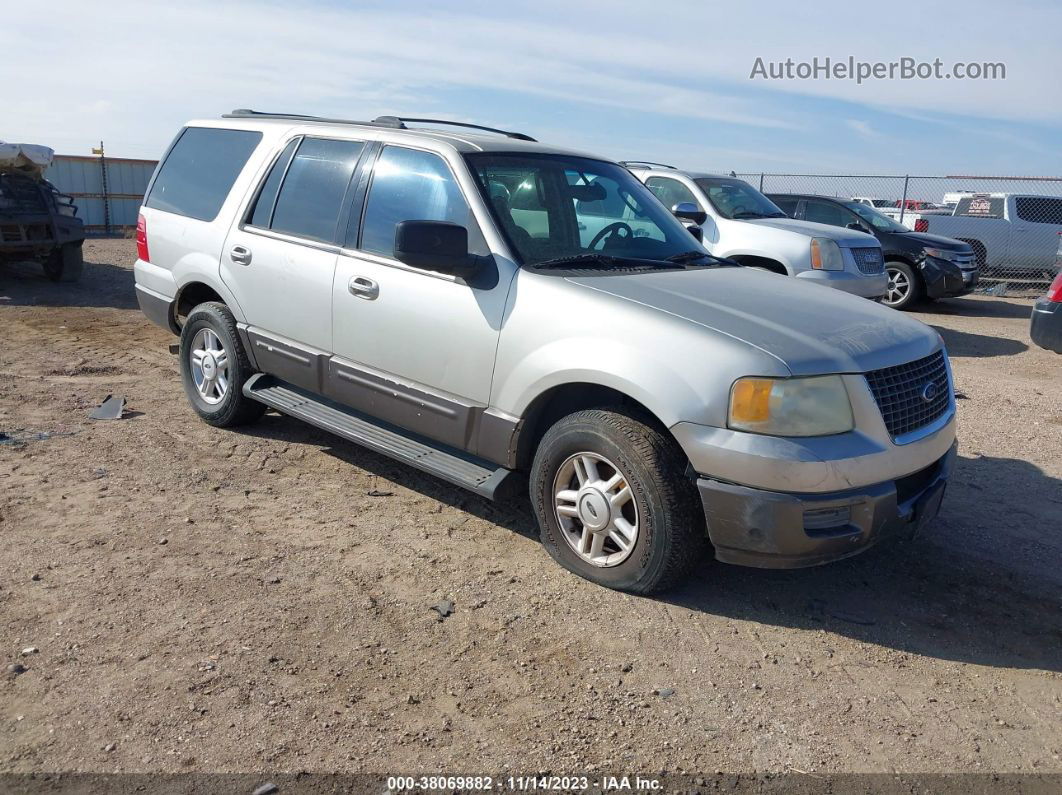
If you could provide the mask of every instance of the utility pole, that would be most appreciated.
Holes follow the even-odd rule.
[[[107,176],[107,168],[105,156],[104,144],[101,139],[99,147],[92,149],[92,153],[100,156],[101,181],[102,195],[104,215],[104,226],[105,234],[109,236],[111,232],[108,183]]]

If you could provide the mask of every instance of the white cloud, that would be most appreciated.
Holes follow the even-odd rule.
[[[845,119],[845,125],[863,137],[872,139],[881,137],[880,133],[873,129],[870,123],[864,120],[852,119]]]
[[[791,3],[711,5],[542,0],[530,5],[487,3],[372,7],[193,0],[169,6],[114,0],[101,7],[71,0],[53,0],[43,42],[7,26],[0,30],[0,84],[18,86],[5,95],[3,135],[48,143],[64,151],[84,151],[102,136],[112,151],[135,156],[157,156],[182,121],[242,106],[358,117],[384,112],[450,114],[439,98],[439,91],[466,89],[505,93],[508,112],[528,97],[527,112],[539,127],[563,127],[563,119],[547,125],[540,108],[555,99],[636,113],[642,118],[664,115],[702,124],[723,123],[755,131],[828,130],[830,120],[813,113],[802,97],[823,97],[894,112],[956,114],[1057,124],[1062,118],[1062,105],[1056,101],[1059,58],[1051,33],[1062,21],[1058,4],[1030,6],[971,0],[958,7],[924,3],[916,8],[860,11],[845,0],[795,7]],[[1000,60],[1008,63],[1007,81],[897,81],[866,84],[833,80],[766,82],[747,79],[755,58],[808,60],[814,56],[844,58],[853,53],[863,60],[893,60],[905,55],[946,60]],[[848,127],[865,138],[877,132],[865,121],[849,117]],[[500,110],[493,105],[477,116],[482,121]]]

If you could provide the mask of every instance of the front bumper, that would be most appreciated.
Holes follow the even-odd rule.
[[[928,298],[934,298],[957,297],[971,292],[978,285],[979,277],[977,269],[963,270],[955,263],[933,257],[925,256],[920,267]]]
[[[888,284],[888,278],[884,273],[870,276],[854,273],[847,270],[828,271],[824,270],[806,270],[795,273],[795,277],[801,279],[831,287],[855,295],[866,298],[875,299],[881,298],[886,292]]]
[[[1030,328],[1030,335],[1033,342],[1041,347],[1062,354],[1062,302],[1051,301],[1046,298],[1042,298],[1035,303],[1032,312]]]
[[[925,468],[900,478],[854,489],[828,493],[798,494],[767,491],[701,477],[698,482],[709,534],[718,560],[728,563],[765,568],[794,568],[818,565],[856,554],[888,537],[911,536],[937,515],[956,454],[957,444],[953,444],[946,454]]]

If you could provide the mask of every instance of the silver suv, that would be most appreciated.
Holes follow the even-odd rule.
[[[777,276],[713,258],[630,171],[613,162],[540,144],[519,132],[409,129],[414,120],[385,117],[366,123],[239,111],[217,120],[191,122],[179,133],[149,185],[137,233],[136,292],[145,315],[180,335],[180,365],[185,392],[199,417],[220,428],[253,421],[269,406],[490,498],[500,493],[518,471],[528,472],[530,497],[547,551],[572,572],[610,587],[644,593],[666,588],[687,573],[709,541],[721,561],[764,567],[808,566],[855,554],[886,536],[911,533],[936,515],[955,451],[954,399],[949,364],[939,335],[915,319],[844,293],[799,282],[777,290]]]
[[[713,254],[753,267],[827,286],[877,301],[886,294],[889,282],[885,269],[881,245],[874,235],[858,230],[791,218],[768,197],[740,178],[683,171],[669,165],[625,160],[624,164],[667,206],[685,223],[697,225],[699,237]]]

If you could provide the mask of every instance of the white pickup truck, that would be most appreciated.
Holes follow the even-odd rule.
[[[1059,269],[1056,259],[1059,235],[1062,231],[1062,197],[1003,193],[977,193],[961,196],[951,216],[921,214],[905,217],[904,224],[910,224],[914,230],[953,238],[969,243],[974,250],[977,262],[982,271],[987,270],[1017,274],[1053,276]]]

